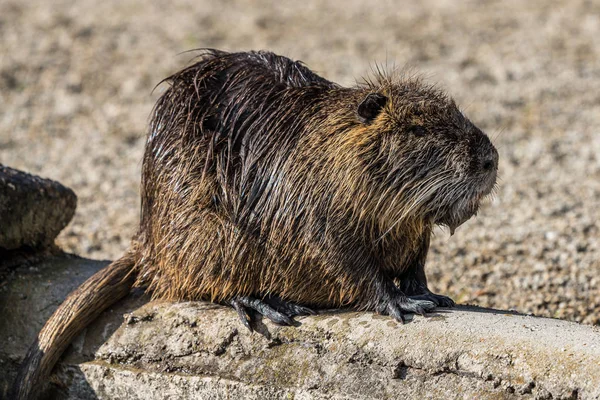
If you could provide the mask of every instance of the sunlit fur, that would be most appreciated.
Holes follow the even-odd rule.
[[[165,80],[170,86],[154,109],[143,165],[141,228],[137,240],[141,250],[137,263],[138,285],[147,285],[155,299],[225,301],[240,295],[264,296],[274,294],[288,301],[319,307],[355,306],[362,309],[374,309],[380,300],[377,283],[386,278],[398,280],[411,265],[424,260],[433,224],[444,224],[453,229],[476,212],[480,198],[490,192],[496,175],[481,171],[482,158],[498,156],[488,138],[460,113],[454,102],[438,90],[414,78],[380,74],[352,88],[343,88],[318,76],[299,63],[268,53],[229,53],[206,50],[197,63]],[[380,114],[370,123],[362,124],[355,114],[359,103],[372,91],[385,95],[389,100]],[[416,135],[414,126],[423,127]]]

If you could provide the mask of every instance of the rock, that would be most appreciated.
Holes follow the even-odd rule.
[[[205,302],[151,303],[145,296],[133,295],[105,313],[77,338],[55,372],[53,399],[209,399],[224,398],[267,399],[293,398],[297,399],[462,398],[568,398],[591,399],[600,397],[600,332],[598,328],[564,321],[526,316],[511,312],[465,306],[440,311],[427,318],[417,316],[404,326],[384,316],[367,313],[333,311],[322,315],[298,318],[298,327],[281,327],[264,320],[259,323],[257,332],[251,333],[243,327],[231,309]],[[21,308],[6,314],[8,322],[0,331],[0,340],[8,345],[1,356],[16,364],[46,317],[59,303],[58,288],[68,290],[104,264],[88,260],[59,258],[36,266],[36,272],[26,271],[0,292],[0,304],[8,300]],[[4,370],[0,381],[13,373]],[[75,271],[84,271],[78,278],[71,276]],[[44,297],[43,290],[51,290],[55,293]]]
[[[57,182],[35,176],[4,166],[0,164],[0,248],[11,250],[25,246],[37,248],[51,245],[58,234],[69,222],[74,214],[77,202],[77,197],[73,191]]]

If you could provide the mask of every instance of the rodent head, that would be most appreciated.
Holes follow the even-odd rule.
[[[403,220],[418,216],[422,221],[448,226],[451,232],[476,213],[481,199],[490,193],[495,186],[499,154],[487,136],[460,112],[454,101],[439,90],[425,85],[418,80],[412,79],[396,83],[388,81],[378,85],[368,85],[356,109],[357,118],[371,134],[368,149],[362,158],[365,163],[365,170],[380,197],[377,203],[389,229]]]

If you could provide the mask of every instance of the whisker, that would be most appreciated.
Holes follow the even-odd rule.
[[[506,129],[506,128],[507,127],[503,126],[498,130],[496,131],[492,137],[492,141],[495,142],[498,138]]]
[[[419,207],[423,206],[429,197],[442,187],[452,175],[446,171],[441,171],[432,175],[423,181],[419,182],[419,185],[412,189],[414,190],[409,197],[413,199],[407,206],[403,207],[401,215],[397,218],[395,218],[395,222],[375,241],[376,243],[380,241],[387,235],[400,223],[405,220],[408,216],[413,214],[413,211]],[[391,205],[394,205],[404,191],[399,191],[392,201]]]

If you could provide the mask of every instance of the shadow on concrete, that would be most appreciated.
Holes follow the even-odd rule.
[[[95,355],[98,350],[116,331],[123,324],[125,316],[131,313],[150,301],[150,296],[146,295],[143,289],[134,289],[130,295],[116,303],[106,311],[91,324],[72,342],[54,371],[55,379],[51,378],[51,382],[46,394],[45,400],[63,400],[76,398],[69,394],[69,388],[77,387],[77,399],[90,400],[95,400],[99,399],[94,390],[86,380],[78,365],[95,359]],[[69,383],[67,389],[63,386],[65,381]],[[101,331],[103,335],[93,333]],[[64,382],[59,385],[55,382]]]
[[[502,315],[514,315],[525,316],[531,314],[526,314],[520,313],[514,310],[503,310],[481,307],[473,305],[456,305],[455,307],[451,308],[442,307],[436,308],[434,312],[428,313],[424,318],[429,318],[451,314],[455,311]],[[328,315],[351,314],[353,313],[357,315],[363,313],[350,308],[345,308],[341,309],[328,309],[316,310],[318,315]],[[414,319],[415,314],[405,314],[405,323],[411,323]],[[384,318],[387,316],[379,316]]]
[[[512,315],[527,316],[532,314],[526,314],[518,312],[515,310],[504,310],[489,308],[481,307],[473,305],[457,305],[454,309],[459,311],[472,312],[489,314],[502,315]],[[445,309],[452,312],[453,309]]]
[[[73,255],[65,254],[59,254],[50,256],[42,260],[27,258],[26,262],[4,270],[9,272],[0,286],[0,339],[3,344],[0,348],[0,398],[8,398],[8,390],[12,385],[20,365],[30,346],[35,340],[38,333],[49,317],[62,302],[68,294],[93,274],[107,265],[109,261],[99,261],[83,259]]]

